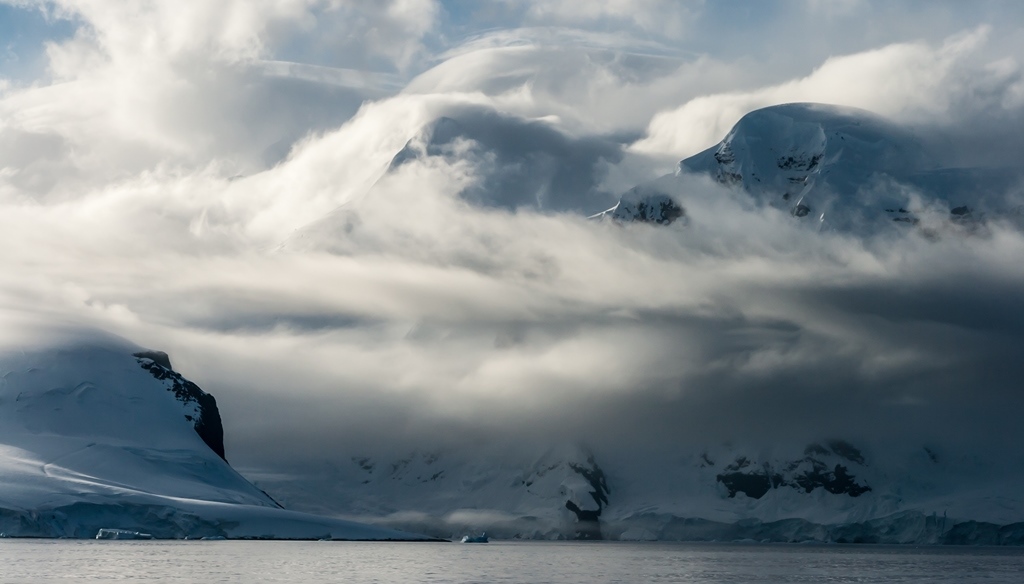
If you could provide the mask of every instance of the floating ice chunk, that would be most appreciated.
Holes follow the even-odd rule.
[[[127,530],[108,528],[101,528],[96,535],[96,539],[125,540],[144,540],[153,539],[153,536],[150,534]]]

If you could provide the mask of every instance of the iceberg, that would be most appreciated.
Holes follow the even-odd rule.
[[[95,539],[118,540],[149,540],[154,538],[151,534],[121,529],[107,528],[102,528],[96,534]]]

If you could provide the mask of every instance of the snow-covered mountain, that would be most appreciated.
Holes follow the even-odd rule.
[[[295,251],[325,251],[342,255],[350,253],[353,245],[379,245],[380,233],[394,227],[404,218],[443,216],[467,207],[483,213],[517,212],[591,214],[616,202],[618,194],[601,186],[610,166],[622,159],[621,143],[607,137],[573,136],[562,132],[550,120],[526,119],[481,107],[466,107],[449,110],[421,126],[378,170],[376,178],[329,213],[297,229],[282,242],[279,249]],[[401,229],[410,235],[431,225],[405,225]]]
[[[707,174],[720,184],[742,189],[759,203],[782,209],[818,229],[868,234],[892,227],[917,227],[931,231],[947,229],[975,229],[989,216],[1015,216],[1015,207],[1002,198],[1020,178],[1020,169],[992,168],[945,168],[931,155],[925,144],[908,129],[865,110],[815,103],[793,103],[762,108],[744,115],[719,144],[680,162],[677,171],[627,192],[616,206],[599,215],[626,221],[652,221],[634,208],[660,208],[667,199],[684,209],[687,195],[677,179],[684,173]],[[667,216],[654,222],[667,223]]]
[[[93,537],[103,528],[137,531],[161,538],[208,537],[380,539],[414,539],[419,536],[286,510],[230,467],[224,459],[223,430],[215,399],[173,370],[166,354],[143,350],[121,340],[96,335],[30,347],[11,348],[0,352],[0,532],[8,536],[41,537]]]
[[[617,197],[606,191],[604,179],[623,155],[622,144],[612,138],[568,136],[542,120],[525,120],[477,107],[451,112],[426,124],[394,156],[366,192],[297,231],[282,246],[290,249],[336,249],[340,237],[362,226],[361,213],[384,198],[419,187],[418,183],[388,183],[405,170],[445,168],[450,190],[445,194],[480,209],[584,213],[592,218],[628,223],[687,224],[687,202],[709,192],[686,180],[693,175],[710,177],[714,182],[747,194],[757,204],[782,210],[813,229],[867,235],[893,230],[935,236],[947,231],[974,234],[993,218],[1024,226],[1018,193],[1024,177],[1020,168],[987,167],[963,168],[945,166],[934,145],[906,126],[861,109],[816,103],[791,103],[758,109],[743,116],[719,143],[678,163],[675,172],[637,185]],[[388,207],[390,213],[425,212],[407,200]]]
[[[474,177],[457,193],[461,199],[482,207],[512,210],[524,208],[540,211],[568,211],[583,212],[614,200],[614,194],[601,190],[598,183],[601,176],[595,169],[605,161],[615,161],[621,157],[617,144],[607,139],[570,137],[548,123],[503,115],[485,109],[466,109],[437,119],[429,123],[394,156],[388,169],[391,173],[409,162],[433,159],[448,165],[464,165],[473,169]]]
[[[865,212],[872,214],[910,206],[905,194],[883,186],[886,178],[899,180],[934,167],[920,143],[904,129],[864,110],[817,104],[788,104],[756,110],[744,116],[720,143],[680,163],[682,170],[709,173],[720,183],[740,186],[761,201],[789,210],[795,217],[808,218],[822,224],[849,226]]]
[[[675,175],[667,175],[648,183],[637,185],[621,196],[615,206],[591,216],[590,219],[604,219],[629,223],[652,223],[660,225],[667,225],[680,220],[685,222],[686,216],[685,210],[679,200],[683,191]]]
[[[349,461],[323,473],[297,481],[255,477],[258,483],[294,506],[337,513],[367,521],[447,537],[483,530],[497,537],[610,539],[806,541],[839,542],[1024,544],[1024,498],[1017,488],[1024,476],[1024,461],[934,446],[874,444],[868,447],[840,439],[827,439],[800,445],[758,444],[681,445],[666,452],[599,453],[580,446],[542,449],[537,457],[483,448],[420,450],[398,458],[354,455]]]

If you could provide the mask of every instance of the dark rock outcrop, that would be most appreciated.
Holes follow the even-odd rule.
[[[157,351],[144,351],[133,354],[141,366],[157,379],[163,381],[167,390],[173,394],[183,407],[185,419],[192,423],[195,430],[200,437],[217,455],[226,460],[223,439],[223,426],[215,398],[172,369],[170,359],[166,353]]]
[[[785,484],[782,476],[774,472],[767,466],[748,472],[733,471],[720,474],[715,477],[728,489],[730,499],[738,493],[742,493],[749,497],[758,499],[764,496],[771,489]]]
[[[593,220],[607,217],[617,222],[626,223],[647,223],[661,225],[667,225],[686,218],[685,209],[670,195],[652,190],[644,186],[638,186],[623,195],[615,207],[593,216]]]
[[[860,450],[848,442],[840,440],[830,440],[823,445],[818,443],[808,445],[804,450],[804,458],[786,462],[765,462],[757,464],[742,455],[716,476],[717,481],[725,487],[731,499],[739,493],[758,500],[774,488],[789,487],[808,493],[820,487],[833,494],[855,497],[871,491],[871,487],[856,477],[847,465],[834,462],[839,459],[861,466],[866,466],[867,462]]]
[[[601,532],[599,518],[602,510],[584,510],[579,508],[572,500],[565,502],[565,507],[576,515],[577,521],[576,539],[585,540],[600,540],[604,538]]]
[[[592,455],[588,455],[586,462],[582,464],[569,463],[569,468],[584,478],[591,487],[590,494],[598,509],[587,510],[582,509],[572,500],[566,501],[565,507],[576,515],[577,521],[576,539],[589,540],[600,540],[604,538],[601,529],[599,519],[603,510],[609,504],[608,497],[610,491],[608,487],[604,471],[597,464]]]

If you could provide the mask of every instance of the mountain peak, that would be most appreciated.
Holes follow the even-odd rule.
[[[907,130],[866,110],[812,103],[792,103],[759,109],[744,115],[719,144],[680,162],[680,171],[709,174],[720,183],[742,188],[761,202],[787,210],[795,216],[833,227],[848,228],[863,218],[867,198],[873,199],[872,214],[886,208],[903,208],[908,206],[905,193],[874,188],[887,177],[902,180],[934,168],[921,142]]]
[[[1013,217],[1012,208],[1004,196],[1020,177],[1019,169],[981,168],[940,168],[922,139],[908,128],[863,109],[815,103],[789,103],[762,108],[745,114],[718,144],[679,162],[677,172],[638,186],[623,194],[616,206],[594,217],[610,216],[620,221],[666,223],[685,215],[686,189],[680,177],[685,174],[705,174],[723,186],[741,190],[760,204],[787,211],[795,218],[816,228],[868,235],[883,229],[915,229],[929,237],[947,229],[970,233],[982,227],[987,214]],[[663,203],[669,205],[669,215],[655,213]]]

